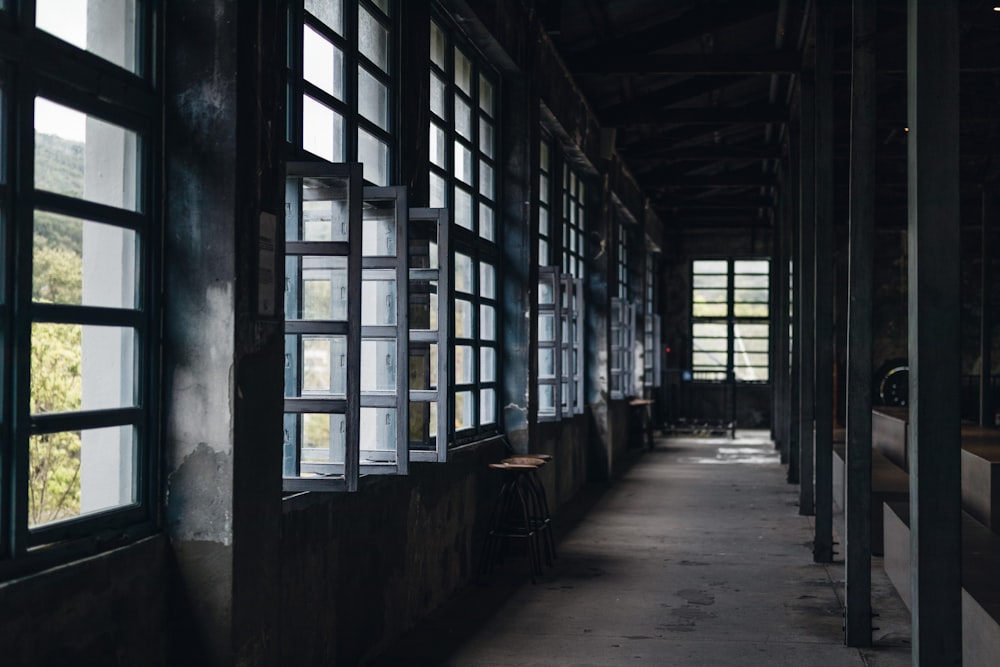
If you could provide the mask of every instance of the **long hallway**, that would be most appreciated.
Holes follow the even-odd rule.
[[[861,650],[844,647],[842,631],[843,564],[815,565],[811,557],[812,520],[797,513],[797,487],[786,483],[784,470],[765,432],[740,432],[737,438],[660,438],[654,451],[643,453],[614,486],[595,496],[576,521],[559,516],[567,531],[559,543],[559,561],[536,586],[528,583],[523,559],[507,558],[494,581],[467,591],[392,648],[375,665],[638,665],[823,665],[909,665],[909,616],[875,559],[873,574],[876,648]]]

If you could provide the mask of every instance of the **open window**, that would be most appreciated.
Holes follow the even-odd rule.
[[[410,209],[409,220],[409,456],[411,461],[430,461],[443,462],[447,459],[448,441],[448,364],[447,345],[450,329],[449,287],[451,275],[449,266],[448,217],[446,209]]]
[[[619,400],[635,395],[634,359],[635,337],[635,320],[636,310],[635,305],[618,297],[612,297],[611,302],[611,380],[610,394],[612,399]]]

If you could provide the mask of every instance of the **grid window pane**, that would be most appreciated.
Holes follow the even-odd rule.
[[[486,425],[496,423],[496,393],[494,389],[482,389],[480,392],[480,425]]]
[[[469,58],[459,49],[455,47],[454,54],[454,82],[457,87],[467,95],[471,95],[472,91],[472,64]]]
[[[389,31],[363,7],[359,6],[358,23],[358,44],[359,52],[367,58],[384,72],[389,73]]]
[[[302,100],[303,148],[319,157],[331,162],[343,162],[345,154],[344,143],[344,121],[341,115],[312,97],[304,95]]]
[[[327,26],[339,34],[343,34],[343,13],[342,0],[305,0],[305,9]]]
[[[389,184],[389,146],[384,142],[367,131],[359,127],[358,134],[358,161],[364,165],[364,178],[376,185],[385,186]]]
[[[115,2],[67,2],[63,0],[36,0],[36,13],[35,26],[77,47],[88,51],[110,62],[131,72],[137,73],[138,61],[136,46],[142,42],[134,38],[137,33],[135,0],[119,0]],[[123,39],[125,35],[132,37]]]
[[[443,71],[446,67],[446,37],[443,30],[432,20],[430,26],[431,61]]]
[[[30,382],[31,414],[62,413],[80,410],[100,410],[135,406],[137,402],[136,367],[136,332],[133,328],[106,326],[33,322],[31,329],[31,378]]]
[[[138,186],[140,181],[139,158],[139,138],[137,133],[38,96],[34,105],[34,167],[36,188],[109,206],[135,211],[139,210]]]
[[[361,115],[374,123],[383,130],[389,131],[389,92],[387,87],[364,67],[359,67],[358,76],[358,102],[359,106],[358,110]]]
[[[95,512],[135,504],[136,450],[136,434],[133,426],[117,426],[106,428],[68,431],[32,436],[29,442],[28,527],[35,528]]]
[[[137,306],[137,236],[134,231],[113,226],[46,212],[35,211],[34,218],[32,301],[36,302],[132,309]]]
[[[303,25],[303,78],[328,94],[344,100],[344,61],[343,52],[313,28],[308,25]]]

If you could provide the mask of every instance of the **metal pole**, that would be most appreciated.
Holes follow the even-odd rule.
[[[980,339],[981,349],[980,392],[980,426],[994,426],[994,418],[992,376],[993,295],[992,290],[993,281],[991,243],[992,238],[990,221],[993,213],[992,183],[988,182],[983,185],[982,199],[981,274],[981,322]]]
[[[853,41],[850,175],[849,270],[846,471],[846,573],[845,588],[846,610],[845,639],[848,646],[862,647],[871,646],[871,575],[872,393],[873,263],[876,145],[876,9],[874,0],[853,0]]]
[[[815,429],[815,536],[813,549],[815,562],[833,562],[832,456],[833,414],[833,216],[834,212],[833,145],[833,0],[816,0],[816,144],[815,315],[815,374],[814,407]]]
[[[799,478],[800,489],[799,514],[814,515],[814,381],[815,375],[814,356],[815,324],[814,320],[815,284],[815,197],[816,193],[815,90],[814,72],[806,70],[801,75],[801,156],[799,240],[799,257],[797,283],[799,300],[796,306],[796,317],[799,323],[797,341],[799,352]]]
[[[960,388],[959,71],[959,3],[909,0],[908,7],[908,232],[908,328],[909,366],[910,568],[913,665],[958,665],[962,664]]]

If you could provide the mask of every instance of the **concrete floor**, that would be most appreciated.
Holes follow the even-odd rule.
[[[660,438],[654,451],[641,453],[622,479],[606,489],[589,490],[575,507],[557,517],[565,532],[559,543],[559,561],[536,586],[529,584],[523,559],[509,558],[489,583],[468,590],[371,664],[385,665],[529,666],[534,665],[671,665],[700,666],[745,665],[890,666],[910,664],[909,616],[876,560],[873,566],[873,608],[877,612],[874,649],[845,648],[842,633],[843,564],[815,565],[811,559],[812,519],[797,514],[797,487],[785,483],[785,471],[766,433],[740,432],[736,438]]]

